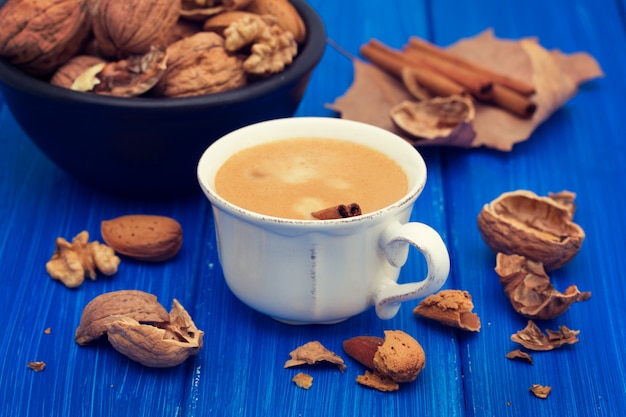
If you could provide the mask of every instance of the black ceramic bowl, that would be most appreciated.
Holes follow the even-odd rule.
[[[0,58],[0,90],[4,100],[17,122],[34,143],[58,166],[74,177],[91,186],[120,195],[146,197],[172,197],[187,194],[198,189],[196,175],[197,162],[205,149],[215,140],[233,130],[258,121],[293,116],[305,92],[311,73],[323,55],[325,44],[325,28],[318,14],[303,0],[291,0],[307,26],[307,37],[293,63],[281,73],[239,89],[216,94],[185,98],[120,98],[77,92],[55,86],[27,75]]]

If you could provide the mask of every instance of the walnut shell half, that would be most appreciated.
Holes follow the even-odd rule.
[[[542,262],[547,271],[559,268],[571,260],[579,251],[585,236],[583,229],[572,221],[574,208],[573,201],[574,194],[566,191],[545,197],[541,197],[530,191],[524,190],[519,190],[501,194],[499,197],[484,206],[478,216],[478,227],[483,238],[494,253],[517,254],[534,261]],[[564,201],[561,197],[565,195],[570,197]]]

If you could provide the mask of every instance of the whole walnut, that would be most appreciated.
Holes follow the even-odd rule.
[[[98,47],[99,53],[106,57],[113,58],[125,58],[131,55],[141,55],[147,53],[153,45],[162,39],[164,35],[171,31],[179,17],[181,5],[181,0],[99,0],[93,21],[93,33]]]
[[[87,0],[8,0],[0,10],[0,56],[6,57],[9,62],[28,73],[37,76],[49,75],[83,48],[90,34],[91,20],[88,10]]]
[[[168,46],[167,51],[167,67],[164,73],[152,91],[156,96],[177,97],[192,96],[215,93],[233,89],[243,86],[248,82],[243,67],[243,60],[239,57],[226,51],[224,47],[224,40],[220,35],[210,32],[200,32],[192,36],[180,40]]]

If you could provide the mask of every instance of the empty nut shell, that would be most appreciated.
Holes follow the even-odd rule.
[[[559,196],[564,194],[574,196],[568,192],[559,193],[548,197],[541,197],[530,191],[524,190],[510,192],[504,193],[490,203],[484,206],[478,216],[478,227],[484,240],[495,253],[518,254],[534,261],[542,262],[546,270],[553,270],[559,268],[571,260],[578,252],[583,242],[585,234],[582,228],[572,221],[573,213],[573,197],[565,203]]]

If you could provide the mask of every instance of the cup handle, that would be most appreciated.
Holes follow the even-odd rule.
[[[407,261],[410,244],[424,255],[427,265],[427,275],[422,281],[402,284],[398,284],[394,279],[385,279],[379,285],[374,294],[374,305],[377,316],[382,319],[390,319],[396,315],[402,302],[424,297],[434,293],[442,287],[448,276],[450,268],[450,262],[447,249],[441,237],[434,229],[422,223],[413,222],[402,224],[395,222],[387,227],[382,233],[379,240],[379,245],[384,251],[388,261],[392,266],[400,268]]]

